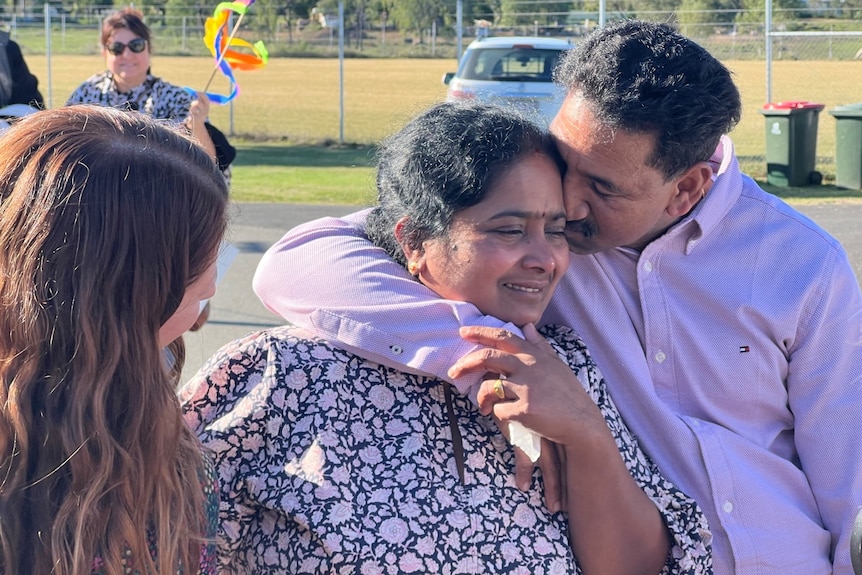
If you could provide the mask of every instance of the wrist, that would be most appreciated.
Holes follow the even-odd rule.
[[[599,419],[580,420],[577,426],[566,432],[561,445],[569,461],[578,461],[582,462],[594,459],[603,459],[610,449],[614,456],[619,456],[618,449],[606,422],[599,414]]]

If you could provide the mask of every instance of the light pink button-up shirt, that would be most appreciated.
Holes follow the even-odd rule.
[[[853,518],[862,504],[862,295],[843,248],[828,233],[741,174],[729,139],[724,138],[714,159],[720,166],[712,189],[692,213],[639,253],[623,248],[586,256],[574,255],[544,320],[574,327],[586,341],[625,420],[667,477],[701,504],[714,534],[715,573],[850,574],[849,539]],[[440,301],[361,235],[361,215],[351,220],[325,219],[294,229],[264,256],[253,284],[263,303],[289,321],[311,328],[370,359],[439,377],[471,347],[456,336],[459,324],[501,325],[469,305]],[[466,392],[474,381],[456,382]]]

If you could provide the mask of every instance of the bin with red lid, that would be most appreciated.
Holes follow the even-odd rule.
[[[815,170],[817,129],[819,112],[824,108],[823,104],[805,101],[785,101],[765,104],[759,112],[766,118],[766,146],[767,180],[770,184],[778,186],[794,186],[819,185],[822,181],[822,175]]]

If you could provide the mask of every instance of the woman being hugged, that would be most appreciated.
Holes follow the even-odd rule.
[[[583,342],[570,329],[544,328],[542,338],[531,325],[539,320],[568,264],[559,156],[549,135],[511,110],[476,103],[438,103],[415,118],[381,145],[377,173],[378,205],[367,218],[367,233],[376,246],[402,265],[392,272],[417,281],[402,303],[433,297],[472,303],[481,313],[524,328],[535,357],[556,367],[553,377],[532,387],[518,384],[531,367],[528,356],[510,353],[502,344],[494,351],[507,366],[474,389],[454,391],[451,383],[386,366],[390,359],[363,351],[361,338],[345,348],[292,325],[254,334],[225,346],[180,392],[188,423],[214,454],[221,490],[220,565],[223,573],[532,573],[704,574],[711,572],[711,536],[698,505],[665,480],[624,425]],[[564,503],[545,506],[539,480],[519,490],[513,467],[514,452],[488,413],[509,411],[502,423],[521,423],[546,439],[549,457],[560,452],[565,464]],[[388,340],[392,355],[436,352],[416,343],[440,336],[432,324],[416,322],[416,340]],[[372,321],[361,327],[370,339],[380,332]],[[386,273],[376,277],[382,287],[394,277]],[[592,527],[615,524],[613,533]],[[459,362],[464,371],[476,366]]]
[[[205,151],[183,136],[145,116],[91,106],[74,106],[37,113],[20,121],[0,139],[0,477],[0,572],[69,575],[139,573],[213,573],[212,548],[214,489],[211,468],[203,459],[199,444],[183,422],[174,390],[183,357],[179,338],[198,316],[200,301],[214,294],[215,261],[226,224],[227,191],[225,182]],[[164,348],[178,340],[173,366],[166,362]]]

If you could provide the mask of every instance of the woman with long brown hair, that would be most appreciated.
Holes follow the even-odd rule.
[[[196,439],[183,422],[175,391],[183,353],[176,353],[170,363],[163,349],[179,338],[199,314],[200,302],[214,293],[215,261],[226,224],[227,191],[225,181],[206,152],[186,137],[145,116],[94,106],[74,106],[36,113],[22,120],[0,138],[0,573],[54,573],[60,575],[140,573],[212,573],[213,476]]]

